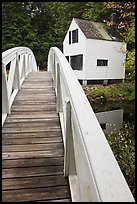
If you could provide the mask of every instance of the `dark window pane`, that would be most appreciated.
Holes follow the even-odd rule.
[[[69,31],[69,44],[71,44],[71,31]]]
[[[72,43],[74,43],[78,42],[78,29],[74,30],[72,32]]]
[[[70,59],[71,64],[72,68],[72,69],[77,70],[82,70],[83,64],[83,55],[77,55],[75,56],[71,56]]]
[[[101,60],[97,59],[97,66],[108,66],[108,60]]]
[[[69,63],[69,56],[66,56],[66,58],[68,61]]]

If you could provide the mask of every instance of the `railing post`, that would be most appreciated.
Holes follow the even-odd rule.
[[[26,77],[29,73],[29,53],[26,53]]]
[[[26,67],[25,56],[25,52],[23,53],[23,57],[22,70],[22,77],[25,78],[26,78]]]
[[[65,131],[65,139],[64,143],[65,141],[64,147],[65,145],[64,158],[64,175],[65,177],[69,175],[69,168],[70,152],[70,138],[71,134],[70,136],[71,130],[71,107],[69,99],[67,97],[65,104],[66,102],[66,113],[65,128],[66,126]]]
[[[3,63],[2,64],[2,113],[10,114],[9,100],[8,96],[7,83],[6,69]]]
[[[13,87],[14,89],[18,89],[19,90],[21,88],[20,83],[20,75],[19,71],[20,73],[19,66],[19,62],[18,53],[16,53],[16,59],[15,70],[14,83]]]
[[[53,53],[53,87],[55,90],[56,86],[56,70],[55,57],[55,53]]]
[[[56,84],[57,88],[57,113],[61,112],[62,111],[61,102],[61,89],[60,76],[60,68],[58,63],[57,65],[57,86]]]
[[[74,175],[75,177],[76,173],[76,169],[75,158],[74,151],[73,136],[72,132],[71,115],[71,104],[69,99],[67,96],[65,103],[65,108],[66,112],[65,113],[66,117],[65,118],[65,131],[64,148],[64,175],[65,177]]]
[[[30,60],[30,53],[28,56],[28,73],[32,72],[31,71],[31,67]]]

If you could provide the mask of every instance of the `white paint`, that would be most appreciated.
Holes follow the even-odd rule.
[[[2,127],[6,118],[7,114],[10,114],[10,109],[15,97],[19,90],[25,78],[29,73],[33,71],[37,71],[37,66],[35,58],[33,53],[29,48],[25,47],[14,47],[16,48],[12,48],[2,53]],[[10,67],[8,78],[8,80],[7,82],[6,71],[6,65],[11,62]],[[19,58],[20,55],[20,60]]]
[[[53,55],[55,60],[55,64],[59,64],[60,70],[60,95],[62,102],[62,109],[60,109],[62,114],[62,123],[61,127],[63,128],[64,138],[70,134],[66,134],[65,130],[66,119],[65,108],[64,108],[66,99],[70,101],[71,111],[70,115],[71,119],[70,131],[72,132],[72,138],[68,138],[72,140],[70,147],[71,157],[74,160],[69,163],[69,175],[77,176],[77,181],[79,192],[78,198],[79,198],[78,202],[135,202],[131,192],[129,188],[118,164],[109,145],[92,108],[88,101],[88,100],[70,65],[65,57],[58,48],[51,48],[49,52],[48,59],[48,71],[50,71],[53,77],[57,74],[52,74],[56,71],[53,61]],[[56,80],[55,87],[55,91],[57,95],[56,87],[58,83]],[[64,139],[65,142],[69,140]],[[65,144],[64,148],[67,146]]]
[[[65,56],[70,56],[79,54],[83,54],[83,69],[82,71],[74,70],[74,72],[77,78],[82,80],[87,79],[87,80],[108,79],[124,79],[125,77],[125,66],[123,65],[124,61],[126,58],[126,52],[125,54],[126,48],[126,43],[113,41],[92,39],[87,39],[77,24],[74,19],[73,19],[68,30],[63,42],[63,52]],[[74,29],[78,29],[78,43],[75,43],[69,44],[69,31],[76,30]],[[109,65],[108,67],[97,67],[97,59],[108,59]]]
[[[63,52],[65,56],[71,56],[76,55],[83,54],[83,70],[74,70],[76,77],[80,79],[85,79],[85,56],[84,58],[86,51],[86,38],[82,31],[81,30],[76,23],[74,19],[73,19],[71,23],[67,33],[63,42]],[[73,43],[69,44],[69,31],[71,31],[77,29],[78,27],[78,43]]]
[[[123,51],[126,51],[126,45],[125,43],[112,41],[103,40],[87,39],[86,42],[86,79],[124,79],[125,77],[125,69],[124,62],[126,55]],[[104,59],[108,60],[108,66],[97,66],[97,59]]]
[[[78,180],[76,175],[69,175],[69,181],[71,194],[71,198],[73,202],[80,202],[80,199],[79,195],[80,195],[79,191]]]

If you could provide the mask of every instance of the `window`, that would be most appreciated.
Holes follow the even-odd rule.
[[[71,44],[71,31],[69,31],[69,44]]]
[[[69,63],[69,56],[66,56],[66,58],[68,61]]]
[[[101,59],[97,59],[97,66],[108,66],[108,60]]]
[[[70,59],[70,63],[72,67],[73,70],[82,70],[83,64],[83,55],[81,54],[79,55],[71,56]]]
[[[72,43],[74,43],[78,42],[78,29],[74,30],[72,32]]]

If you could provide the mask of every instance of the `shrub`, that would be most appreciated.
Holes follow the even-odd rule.
[[[116,159],[127,182],[129,187],[130,188],[133,195],[135,198],[135,128],[134,123],[125,123],[124,122],[123,127],[119,132],[112,132],[106,135],[106,137],[111,147]]]

